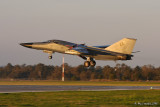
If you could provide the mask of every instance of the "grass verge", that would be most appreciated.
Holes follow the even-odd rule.
[[[38,92],[32,93],[34,92],[26,93],[0,93],[0,107],[27,107],[25,106],[34,107],[74,107],[80,106],[83,107],[83,106],[90,107],[104,107],[108,106],[112,107],[117,106],[121,107],[136,106],[160,106],[160,99],[159,101],[160,95],[160,90],[124,90],[120,91],[72,91],[52,92]]]

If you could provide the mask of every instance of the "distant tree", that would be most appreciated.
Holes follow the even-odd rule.
[[[83,65],[79,65],[79,66],[73,68],[71,72],[74,77],[73,79],[80,80],[81,80],[82,77],[80,77],[81,72],[84,72],[82,71],[86,72],[87,70]]]
[[[83,70],[80,74],[80,80],[86,81],[87,79],[88,81],[87,75],[88,74],[84,71]]]
[[[154,66],[150,65],[145,65],[141,67],[139,66],[134,67],[136,68],[131,68],[131,67],[125,64],[118,64],[114,67],[109,66],[107,65],[103,67],[100,66],[92,67],[87,68],[82,65],[77,66],[73,67],[66,63],[64,64],[65,68],[65,80],[81,80],[86,81],[95,79],[99,79],[118,80],[124,80],[122,81],[129,80],[133,81],[146,80],[155,80],[159,81],[160,79],[160,67],[155,68]],[[40,63],[36,65],[24,65],[26,64],[20,65],[14,65],[14,66],[10,63],[9,62],[6,66],[2,67],[0,67],[0,79],[29,79],[34,80],[32,79],[41,80],[61,80],[62,76],[62,66],[57,66],[45,65]]]
[[[132,73],[131,78],[132,81],[136,81],[144,79],[142,77],[142,71],[141,67],[137,66],[133,69]]]
[[[122,64],[121,66],[122,76],[122,80],[131,80],[131,74],[132,70],[131,67],[126,65],[127,64]]]
[[[61,80],[62,76],[62,68],[58,66],[56,66],[55,65],[54,70],[51,75],[50,78],[53,80]]]
[[[9,72],[11,73],[7,76],[10,78],[15,78],[16,79],[21,77],[19,76],[21,71],[21,67],[19,65],[15,65],[12,70],[12,72]]]
[[[8,78],[8,76],[12,71],[13,67],[11,63],[9,63],[4,67],[3,71],[5,72],[1,73],[1,78]]]
[[[116,78],[115,77],[114,69],[108,65],[106,67],[105,65],[102,71],[103,79],[108,79],[112,80]]]
[[[160,80],[160,67],[156,68],[154,71],[154,76],[155,74],[154,79],[155,80]]]
[[[142,75],[144,80],[153,80],[154,73],[153,75],[154,67],[151,65],[146,65],[142,67]]]
[[[104,69],[100,66],[97,66],[95,69],[95,79],[102,79],[103,77],[102,70]]]

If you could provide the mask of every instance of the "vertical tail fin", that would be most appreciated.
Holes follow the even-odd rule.
[[[117,42],[106,48],[104,49],[106,50],[120,53],[127,54],[131,54],[133,50],[136,40],[136,39],[125,38]]]

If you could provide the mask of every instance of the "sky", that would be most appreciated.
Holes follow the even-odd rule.
[[[61,65],[63,55],[65,58],[65,62],[72,66],[76,66],[84,63],[84,60],[76,56],[66,55],[55,53],[52,60],[48,59],[48,54],[42,52],[42,51],[30,49],[20,46],[19,43],[28,42],[39,42],[46,41],[52,39],[56,39],[63,40],[75,43],[84,43],[89,46],[102,45],[110,45],[116,42],[125,37],[130,38],[136,38],[137,40],[135,47],[133,51],[142,51],[139,53],[134,54],[133,60],[129,61],[119,61],[116,63],[124,63],[130,66],[134,67],[138,65],[141,66],[150,64],[159,68],[160,64],[160,42],[160,0],[0,0],[0,66],[4,66],[9,63],[14,65],[18,64],[22,65],[23,64],[32,65],[40,63],[43,63],[47,65]],[[97,66],[103,66],[107,65],[114,66],[117,64],[113,61],[97,61]]]

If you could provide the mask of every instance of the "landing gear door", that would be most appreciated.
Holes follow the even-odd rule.
[[[46,53],[50,54],[55,53],[53,51],[43,50],[44,53]]]
[[[48,53],[49,55],[49,57],[47,58],[52,59],[52,55],[54,52],[53,51],[43,50],[44,53]]]

